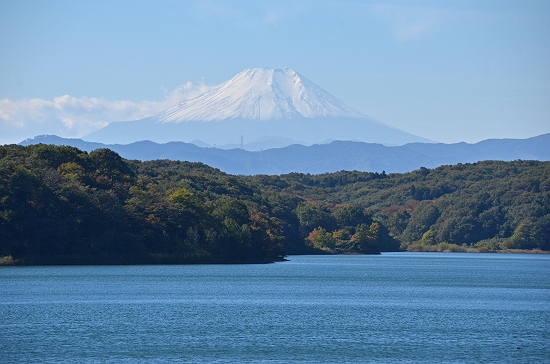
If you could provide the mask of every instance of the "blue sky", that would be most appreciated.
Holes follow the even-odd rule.
[[[112,121],[137,119],[151,115],[199,92],[205,88],[226,81],[242,70],[253,67],[292,68],[351,106],[382,122],[423,137],[442,142],[475,142],[490,138],[524,138],[550,132],[550,1],[461,0],[457,1],[172,1],[167,0],[61,1],[0,0],[0,144],[16,142],[41,134],[55,134],[68,137],[80,137]]]

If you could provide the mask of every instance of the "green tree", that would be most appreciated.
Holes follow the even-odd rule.
[[[535,233],[535,227],[532,221],[526,220],[521,223],[518,226],[514,231],[513,235],[503,243],[503,248],[514,249],[532,249],[537,247],[537,243]]]
[[[372,219],[369,215],[364,212],[364,209],[356,205],[345,205],[336,208],[333,213],[334,218],[338,226],[345,227],[354,227],[362,223],[368,224],[372,223]]]
[[[335,247],[336,243],[336,239],[322,227],[318,227],[309,233],[307,239],[315,249],[319,249],[328,252],[332,252]]]
[[[403,233],[403,239],[406,241],[416,241],[420,240],[423,234],[430,229],[432,225],[436,223],[440,215],[440,211],[433,203],[429,202],[423,202],[414,210],[408,223],[407,227]]]
[[[431,246],[436,245],[436,241],[434,232],[431,230],[427,230],[422,236],[421,240],[421,244],[427,246]]]
[[[322,227],[329,231],[334,230],[335,224],[334,218],[329,211],[325,208],[321,206],[308,203],[300,203],[296,209],[296,215],[298,218],[300,225],[300,229],[302,236],[306,236],[310,232],[317,227]]]
[[[373,222],[370,226],[366,224],[361,224],[357,226],[355,234],[351,237],[351,241],[352,241],[357,252],[370,254],[375,253],[379,253],[380,251],[378,238],[379,238],[380,227],[378,222]]]

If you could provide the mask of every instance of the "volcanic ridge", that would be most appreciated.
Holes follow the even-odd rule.
[[[247,142],[248,149],[266,149],[272,147],[280,147],[296,143],[308,145],[330,142],[336,140],[349,140],[379,143],[389,145],[401,145],[412,142],[425,142],[429,141],[379,122],[348,106],[343,102],[292,69],[252,68],[243,71],[224,83],[210,88],[206,93],[180,103],[151,117],[135,121],[114,122],[104,128],[86,136],[86,140],[105,143],[128,143],[144,140],[149,140],[162,143],[173,141],[195,142],[224,148],[243,146],[243,139]]]

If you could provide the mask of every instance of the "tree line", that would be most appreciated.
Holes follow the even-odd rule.
[[[410,173],[393,174],[346,171],[316,175],[294,173],[280,176],[254,176],[249,178],[260,184],[265,191],[271,189],[307,198],[337,204],[343,203],[361,207],[389,230],[391,236],[399,241],[401,250],[424,251],[457,251],[550,250],[550,162],[518,161],[509,162],[487,161],[469,164],[446,165],[433,169],[421,168]]]
[[[233,176],[200,163],[163,160],[143,162],[123,159],[110,149],[99,149],[88,153],[73,147],[41,145],[25,146],[8,145],[0,148],[0,264],[143,264],[166,263],[249,263],[278,261],[290,254],[378,253],[382,251],[413,250],[478,250],[529,249],[550,250],[550,163],[529,161],[491,162],[441,167],[431,170],[423,168],[407,174],[392,174],[349,171],[317,175],[294,173],[277,176]]]

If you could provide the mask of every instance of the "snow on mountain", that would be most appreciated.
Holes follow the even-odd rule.
[[[307,145],[338,140],[350,140],[391,145],[401,145],[413,142],[427,142],[427,140],[374,120],[362,113],[348,106],[303,76],[290,69],[253,68],[244,71],[227,81],[194,98],[186,100],[154,116],[142,120],[114,122],[99,130],[84,137],[86,140],[112,144],[121,143],[129,143],[144,140],[166,143],[172,141],[199,141],[215,147],[246,145],[257,150],[297,143]]]
[[[367,116],[347,106],[341,101],[324,90],[303,76],[290,69],[252,68],[243,71],[224,83],[214,87],[204,94],[181,103],[153,117],[159,122],[206,121],[216,121],[228,119],[257,120],[261,121],[282,119],[338,117],[351,118],[367,118]]]

